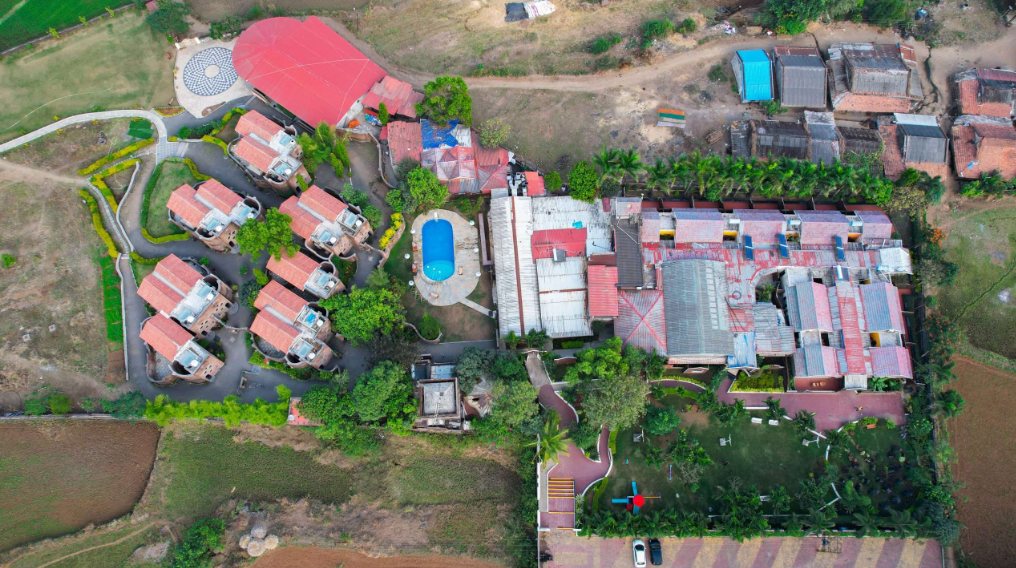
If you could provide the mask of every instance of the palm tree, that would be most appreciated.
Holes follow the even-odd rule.
[[[705,535],[708,530],[709,521],[702,513],[696,512],[688,512],[681,518],[680,523],[679,537],[701,537]]]
[[[652,166],[647,167],[646,187],[648,191],[661,191],[666,190],[669,186],[671,178],[671,173],[670,168],[662,159],[657,158]]]
[[[940,392],[936,395],[933,407],[935,412],[947,418],[952,418],[958,415],[965,407],[965,401],[958,391],[951,389]]]
[[[882,520],[880,517],[868,514],[869,513],[864,512],[854,514],[854,519],[858,526],[857,530],[854,534],[855,537],[860,538],[872,533],[877,533]]]
[[[622,178],[623,176],[619,169],[620,151],[614,148],[607,148],[604,146],[598,154],[593,157],[592,161],[600,169],[600,183],[608,179],[615,179],[620,183],[619,173]]]
[[[544,424],[541,432],[537,440],[526,445],[530,447],[537,447],[538,452],[537,457],[539,462],[546,462],[551,460],[555,460],[560,453],[566,452],[569,443],[568,430],[560,429],[560,416],[555,412]]]
[[[639,153],[631,146],[627,151],[618,154],[617,166],[620,173],[619,183],[623,182],[626,175],[630,175],[633,179],[633,182],[637,182],[640,175],[646,171],[646,166],[643,162]]]
[[[690,164],[687,155],[682,155],[676,160],[671,160],[670,164],[673,183],[684,183],[684,193],[688,192],[692,178]]]
[[[915,536],[917,532],[918,525],[917,521],[912,518],[909,510],[900,511],[894,510],[890,510],[890,522],[896,532],[900,533],[901,538],[909,538]]]
[[[657,538],[663,536],[668,536],[665,532],[666,522],[659,511],[655,511],[650,515],[641,515],[641,519],[642,529],[639,533],[645,535],[650,538]]]
[[[841,430],[825,430],[823,433],[827,440],[827,444],[831,447],[841,447],[848,441],[848,435]]]
[[[811,532],[821,535],[825,532],[832,529],[834,525],[833,514],[832,509],[810,509],[804,522]]]
[[[768,408],[766,416],[770,419],[779,420],[785,415],[785,411],[780,403],[782,399],[775,399],[770,396],[765,401]]]
[[[815,421],[813,415],[802,409],[793,417],[793,424],[803,435],[809,430],[815,430]]]

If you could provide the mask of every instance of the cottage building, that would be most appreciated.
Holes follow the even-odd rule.
[[[937,116],[894,113],[892,117],[878,117],[879,132],[884,142],[883,165],[886,176],[896,180],[904,170],[911,168],[925,172],[934,177],[947,175],[949,159],[948,148],[948,140],[939,125]]]
[[[196,383],[206,383],[211,382],[224,363],[198,344],[193,335],[174,321],[160,313],[144,321],[139,337],[149,346],[148,372],[151,380],[160,384],[169,384],[178,379]],[[168,365],[168,373],[157,369]]]
[[[418,402],[417,417],[413,426],[413,431],[444,433],[460,433],[469,429],[469,423],[465,420],[466,410],[455,372],[455,365],[450,363],[435,363],[428,359],[422,359],[414,363],[413,370],[414,395]]]
[[[322,260],[329,260],[333,255],[345,256],[355,247],[363,245],[369,237],[372,229],[369,223],[358,210],[347,205],[344,201],[314,184],[298,197],[292,195],[279,207],[279,211],[293,218],[291,226],[294,233],[303,239],[308,249]]]
[[[1007,118],[973,115],[962,115],[954,120],[951,133],[955,169],[959,177],[966,179],[977,179],[982,174],[991,174],[996,171],[1006,180],[1016,178],[1016,132],[1011,121]]]
[[[232,306],[233,293],[230,287],[200,265],[187,262],[172,254],[155,264],[154,272],[142,279],[137,294],[160,313],[178,323],[191,333],[205,337],[214,329],[222,325],[228,311]]]
[[[742,103],[772,100],[772,64],[764,50],[738,50],[733,57],[731,62]]]
[[[829,112],[819,112],[805,111],[805,127],[809,136],[809,160],[816,164],[832,165],[840,159],[843,143],[835,124],[833,113]]]
[[[243,168],[258,187],[277,191],[297,192],[300,188],[297,178],[299,174],[307,183],[311,178],[301,161],[302,149],[297,140],[297,131],[291,126],[283,127],[255,110],[242,115],[235,128],[239,138],[230,143],[227,149],[231,157]]]
[[[281,285],[278,281],[272,280],[261,291],[255,301],[255,308],[260,310],[250,328],[251,333],[256,336],[255,346],[268,360],[281,361],[294,368],[314,367],[320,368],[332,359],[333,352],[326,342],[333,336],[327,311],[315,303],[311,303]]]
[[[790,122],[770,120],[750,120],[751,130],[751,155],[763,159],[776,159],[781,157],[804,160],[808,159],[810,142],[808,132],[804,125],[794,122]]]
[[[383,102],[390,117],[401,116],[408,118],[417,118],[415,105],[423,101],[423,94],[413,90],[412,85],[389,76],[386,76],[374,84],[364,97],[362,103],[364,108],[378,111]]]
[[[827,76],[828,70],[817,48],[807,47],[775,46],[774,50],[775,60],[775,80],[780,98],[781,105],[786,107],[827,108]]]
[[[283,252],[279,258],[270,257],[267,264],[268,270],[299,290],[309,292],[320,298],[325,299],[338,292],[344,291],[345,287],[341,280],[337,277],[335,267],[332,263],[315,260],[299,251],[291,256]]]
[[[879,113],[898,112],[905,113],[910,111],[915,100],[923,99],[923,90],[916,68],[916,56],[912,46],[904,44],[838,43],[829,47],[827,65],[830,71],[830,93],[832,108],[837,111],[853,111]]]
[[[953,79],[954,96],[959,102],[961,115],[981,115],[1008,118],[1016,117],[1016,71],[999,69],[973,68],[956,74]]]
[[[236,251],[235,237],[239,229],[247,220],[260,218],[262,214],[262,206],[255,197],[242,197],[213,178],[197,184],[197,188],[185,184],[174,190],[167,203],[169,220],[213,250],[219,252]]]
[[[451,121],[446,125],[439,125],[427,120],[419,122],[391,122],[381,131],[381,140],[388,142],[390,160],[393,168],[406,159],[414,160],[432,171],[453,195],[468,195],[489,194],[494,191],[509,189],[510,164],[514,162],[513,154],[503,148],[482,146],[477,131],[456,121]]]

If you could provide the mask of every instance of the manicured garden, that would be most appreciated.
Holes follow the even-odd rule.
[[[186,163],[166,160],[157,167],[152,180],[148,183],[151,188],[147,201],[147,219],[143,219],[143,225],[151,236],[157,238],[186,233],[168,219],[167,203],[173,191],[184,184],[194,185],[198,181]]]

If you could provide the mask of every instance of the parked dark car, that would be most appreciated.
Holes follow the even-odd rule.
[[[656,537],[649,540],[650,561],[652,565],[657,566],[662,565],[662,550],[660,541]]]

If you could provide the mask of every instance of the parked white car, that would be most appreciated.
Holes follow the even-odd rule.
[[[644,541],[640,539],[635,539],[632,544],[634,566],[637,568],[644,568],[647,566],[646,555],[646,547]]]

